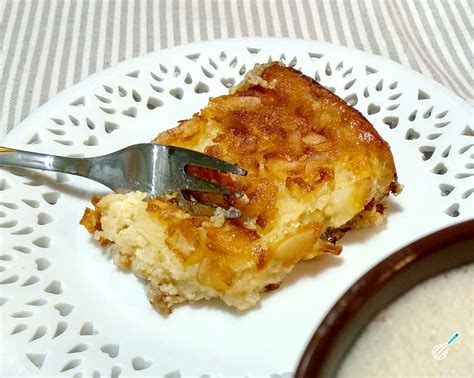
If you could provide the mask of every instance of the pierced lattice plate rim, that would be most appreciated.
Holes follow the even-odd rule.
[[[0,229],[2,241],[0,256],[0,303],[2,315],[2,374],[104,376],[165,374],[178,371],[182,374],[260,375],[293,371],[311,333],[334,302],[363,272],[400,247],[439,228],[473,217],[474,200],[472,183],[474,148],[471,107],[443,87],[391,61],[357,51],[322,43],[287,39],[250,38],[192,44],[158,52],[128,61],[93,76],[57,96],[30,116],[8,135],[5,144],[13,147],[67,155],[94,155],[109,152],[129,144],[151,139],[158,132],[189,116],[206,104],[209,97],[226,93],[254,64],[278,58],[320,81],[363,113],[391,145],[404,193],[389,203],[391,214],[386,225],[380,229],[355,232],[345,238],[342,258],[327,258],[297,267],[279,291],[266,296],[259,308],[242,315],[237,315],[216,304],[179,307],[168,319],[160,317],[147,303],[142,287],[133,276],[119,272],[77,224],[91,194],[104,188],[85,180],[69,176],[20,170],[0,170]]]

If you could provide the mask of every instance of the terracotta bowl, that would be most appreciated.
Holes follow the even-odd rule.
[[[313,336],[301,359],[295,377],[330,377],[335,375],[346,353],[358,336],[373,317],[393,301],[418,284],[431,277],[459,266],[474,262],[474,220],[470,220],[436,232],[413,243],[392,254],[369,271],[356,282],[338,301],[329,312]]]

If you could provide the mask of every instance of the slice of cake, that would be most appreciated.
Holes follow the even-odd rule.
[[[110,246],[116,264],[146,280],[148,299],[163,313],[168,313],[178,303],[217,298],[240,310],[248,309],[259,301],[261,293],[277,287],[298,261],[310,259],[324,253],[340,254],[342,248],[336,241],[350,229],[377,224],[384,218],[385,207],[380,201],[388,195],[400,191],[393,159],[389,146],[359,112],[311,79],[278,63],[256,66],[230,94],[212,99],[202,111],[177,126],[158,135],[154,142],[193,149],[236,164],[249,172],[245,177],[232,175],[195,167],[191,173],[226,186],[245,195],[224,197],[208,194],[194,194],[199,200],[217,203],[223,208],[233,207],[241,210],[242,216],[236,219],[225,219],[221,208],[212,217],[189,214],[162,198],[147,199],[145,193],[113,194],[93,200],[94,210],[87,208],[81,222],[103,246]]]

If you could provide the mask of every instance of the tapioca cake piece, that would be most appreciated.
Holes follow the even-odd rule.
[[[236,164],[248,171],[247,176],[238,176],[190,166],[190,173],[226,186],[237,195],[223,196],[194,193],[196,199],[219,204],[213,216],[190,214],[161,197],[149,199],[145,193],[111,194],[93,200],[93,209],[87,209],[81,222],[103,246],[109,248],[117,265],[136,274],[147,282],[146,292],[151,303],[162,313],[170,313],[175,305],[185,302],[194,303],[201,300],[219,299],[237,310],[246,310],[257,304],[263,292],[276,288],[299,261],[313,259],[322,254],[338,254],[343,250],[338,240],[351,229],[379,224],[386,216],[386,207],[381,201],[391,193],[397,194],[400,190],[393,158],[389,146],[362,114],[313,80],[298,71],[275,62],[256,66],[229,94],[210,99],[208,105],[188,120],[181,121],[177,127],[160,133],[153,142],[196,150]],[[225,218],[223,209],[233,207],[241,211],[242,217],[235,219]]]

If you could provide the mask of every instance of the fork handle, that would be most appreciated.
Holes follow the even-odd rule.
[[[0,146],[0,166],[6,166],[23,167],[51,171],[67,173],[82,176],[86,176],[89,169],[89,163],[87,159],[64,157],[60,156],[43,154],[34,152],[24,151]]]

